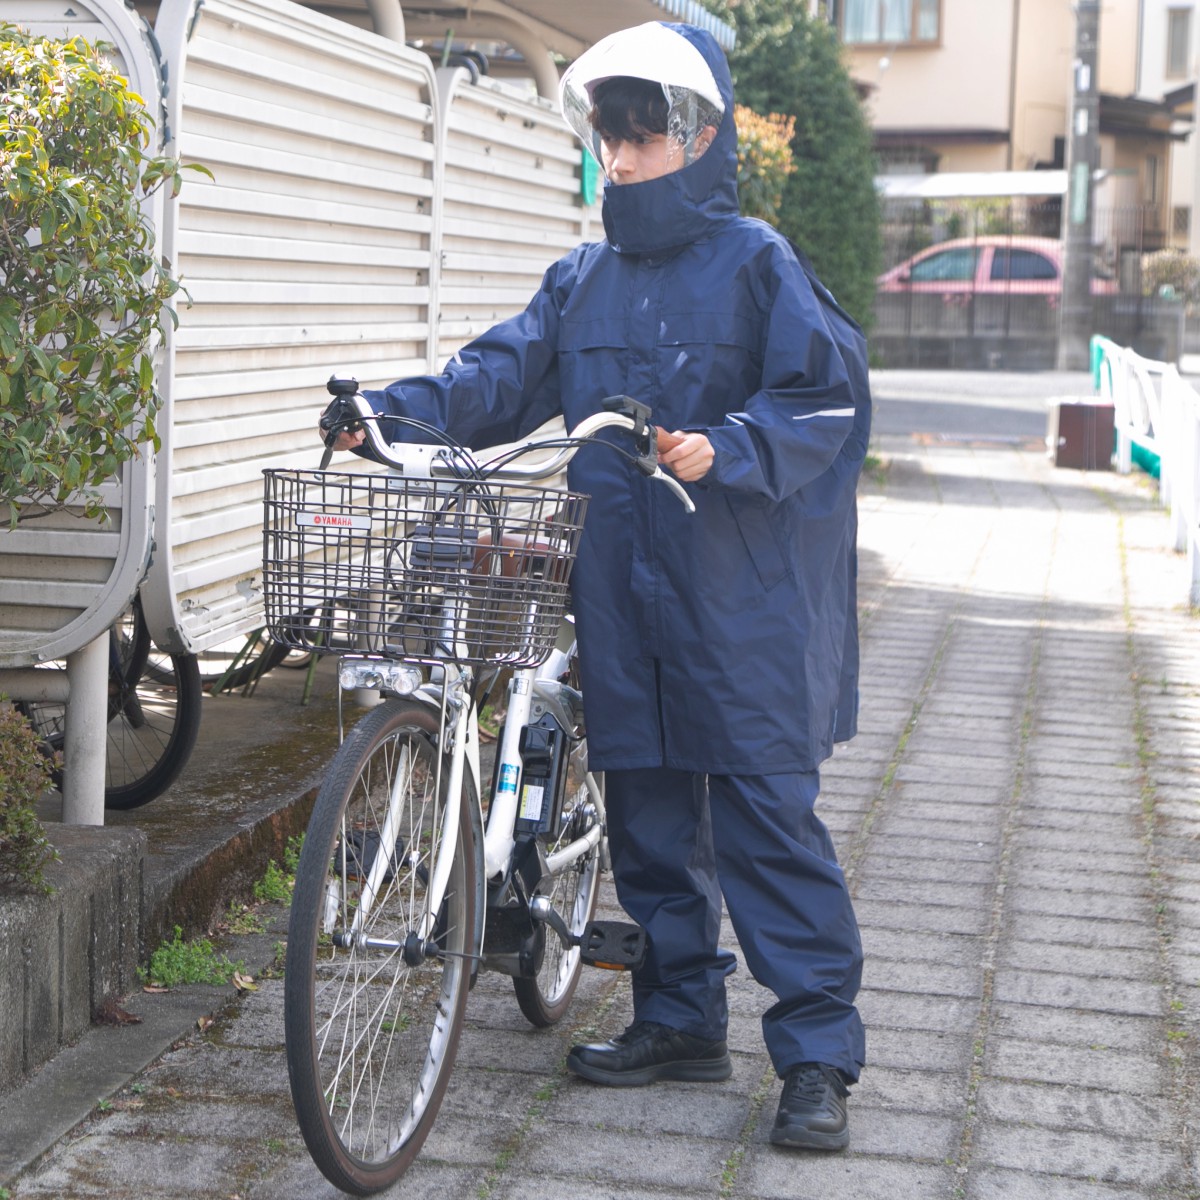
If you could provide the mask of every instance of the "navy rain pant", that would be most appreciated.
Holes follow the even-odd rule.
[[[862,950],[851,899],[828,832],[813,810],[819,789],[819,772],[750,776],[708,776],[664,768],[606,772],[605,784],[608,830],[618,897],[627,914],[648,932],[650,947],[645,964],[633,977],[634,1016],[714,1040],[726,1038],[728,1012],[724,978],[736,968],[735,956],[718,948],[722,893],[743,954],[754,978],[778,997],[762,1018],[764,1040],[778,1074],[801,1062],[821,1062],[838,1068],[855,1081],[865,1058],[865,1034],[854,1001],[861,980]]]

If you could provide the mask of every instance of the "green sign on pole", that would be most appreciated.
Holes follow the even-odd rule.
[[[1088,207],[1088,191],[1090,183],[1088,165],[1083,162],[1074,164],[1071,191],[1071,210],[1070,217],[1072,224],[1082,225],[1086,222]]]

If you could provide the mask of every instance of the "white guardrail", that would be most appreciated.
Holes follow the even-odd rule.
[[[1102,397],[1113,402],[1117,468],[1122,474],[1132,470],[1135,448],[1159,459],[1159,499],[1170,515],[1171,536],[1175,550],[1188,554],[1189,603],[1200,606],[1200,394],[1180,376],[1175,365],[1147,359],[1107,339],[1098,336],[1092,340],[1097,384]]]

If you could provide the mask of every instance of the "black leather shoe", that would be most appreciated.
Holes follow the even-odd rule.
[[[649,1021],[635,1021],[625,1032],[606,1042],[572,1047],[567,1058],[567,1070],[589,1081],[612,1086],[642,1086],[660,1080],[699,1081],[718,1081],[730,1078],[732,1068],[725,1040],[712,1041]]]
[[[850,1092],[839,1071],[828,1065],[816,1063],[804,1063],[791,1068],[786,1074],[775,1123],[769,1139],[774,1144],[787,1147],[821,1150],[841,1150],[849,1144],[849,1130],[846,1100]]]

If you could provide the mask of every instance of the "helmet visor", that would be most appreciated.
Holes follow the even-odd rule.
[[[651,23],[605,37],[574,62],[563,77],[559,93],[564,117],[585,146],[602,162],[601,137],[624,139],[664,134],[682,149],[681,166],[693,160],[700,151],[696,141],[704,128],[719,126],[725,109],[713,73],[698,50],[683,36],[659,23]]]

